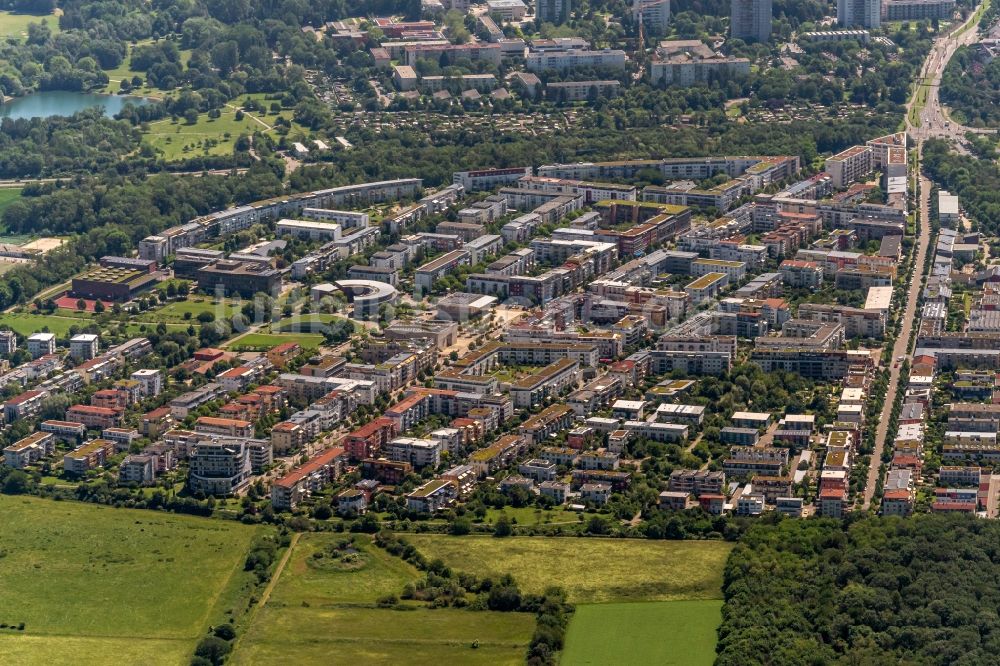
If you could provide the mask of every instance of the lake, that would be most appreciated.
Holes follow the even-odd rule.
[[[0,106],[0,118],[9,117],[14,119],[56,116],[69,116],[77,112],[94,107],[102,107],[106,116],[110,117],[116,114],[130,101],[136,104],[147,104],[145,99],[137,97],[65,91],[42,91],[18,98]]]

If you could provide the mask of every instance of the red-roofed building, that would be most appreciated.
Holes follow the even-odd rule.
[[[333,447],[325,450],[304,464],[274,482],[271,493],[272,505],[277,510],[292,510],[302,501],[339,477],[346,462],[346,451],[340,447]]]
[[[412,393],[404,398],[395,405],[385,410],[383,417],[393,421],[400,432],[406,431],[420,421],[430,415],[431,399],[426,393]]]
[[[253,437],[254,433],[254,427],[252,423],[248,421],[237,419],[223,418],[203,416],[198,418],[195,424],[195,431],[202,433],[213,434],[234,437]]]
[[[257,368],[249,366],[238,366],[240,367],[231,368],[223,372],[216,377],[216,380],[229,392],[243,391],[256,379],[259,373]]]
[[[305,444],[307,439],[306,430],[301,424],[295,423],[288,421],[284,421],[274,425],[271,431],[271,442],[273,450],[275,454],[282,454],[286,452],[301,449]]]
[[[128,406],[128,393],[117,389],[102,389],[94,393],[91,397],[90,404],[93,406],[102,407],[123,412]]]
[[[350,460],[357,461],[367,458],[377,458],[384,446],[400,432],[396,422],[386,417],[380,417],[359,428],[346,436],[343,441],[343,445]]]
[[[170,430],[174,423],[173,417],[169,406],[164,406],[152,410],[143,415],[141,428],[140,430],[143,435],[151,439],[156,439],[162,433]]]
[[[251,407],[247,405],[236,402],[231,402],[222,406],[219,410],[219,416],[228,419],[234,419],[248,421],[256,420],[256,412],[251,417]]]
[[[912,490],[900,489],[886,490],[883,495],[881,506],[881,513],[885,516],[909,516],[912,512],[914,496]]]
[[[285,368],[288,363],[299,355],[302,351],[301,346],[295,342],[286,342],[278,345],[269,350],[266,355],[271,364],[276,367],[281,369]]]
[[[951,500],[937,500],[931,504],[931,512],[952,513],[968,513],[973,514],[976,510],[976,504],[968,502],[963,502]]]
[[[75,405],[66,410],[66,420],[79,422],[85,425],[89,428],[97,428],[102,429],[116,426],[121,422],[122,411],[110,408],[85,405]]]
[[[44,398],[48,396],[48,392],[37,390],[30,390],[13,397],[4,402],[4,414],[6,422],[9,423],[21,418],[26,418],[37,414],[40,410],[41,404]]]
[[[699,504],[703,510],[713,515],[722,515],[725,510],[725,496],[717,494],[701,494],[698,499]]]
[[[198,350],[193,354],[193,358],[200,361],[213,361],[221,359],[225,353],[223,350],[214,348],[205,348]]]

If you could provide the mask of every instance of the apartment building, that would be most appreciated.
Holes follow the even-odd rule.
[[[734,39],[738,39],[748,42],[758,42],[765,43],[769,41],[772,28],[772,0],[731,0],[730,29],[730,36]]]
[[[781,476],[788,464],[789,456],[789,449],[776,447],[732,446],[729,457],[723,461],[723,469],[728,477],[744,478],[756,474],[768,476]]]
[[[92,429],[103,429],[116,426],[120,423],[122,415],[122,410],[96,406],[86,405],[74,405],[66,410],[66,420],[81,423]]]
[[[871,146],[853,146],[827,159],[825,163],[825,170],[831,177],[834,188],[843,189],[853,183],[862,181],[870,175],[874,168],[874,156]],[[873,0],[840,0],[840,3],[865,3]]]
[[[239,492],[250,483],[252,472],[250,456],[250,448],[244,440],[221,439],[202,439],[195,444],[190,454],[190,468],[188,482],[191,491],[212,495],[226,496]]]
[[[339,478],[347,461],[346,451],[340,447],[332,447],[320,453],[275,481],[271,488],[271,505],[278,510],[292,510],[313,493]]]
[[[55,453],[55,438],[53,434],[48,432],[36,432],[4,448],[4,461],[7,466],[16,469],[23,469]]]
[[[115,452],[115,443],[109,440],[96,439],[86,443],[63,456],[63,470],[68,474],[80,476],[90,470],[105,465]]]

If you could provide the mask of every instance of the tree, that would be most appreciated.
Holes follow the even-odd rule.
[[[25,472],[21,470],[13,470],[5,477],[3,485],[3,493],[10,495],[26,494],[30,491],[33,485],[31,477]]]
[[[195,655],[207,660],[215,666],[221,666],[231,650],[231,646],[229,642],[216,636],[208,636],[200,641],[196,648]]]
[[[502,538],[512,535],[513,531],[512,525],[510,520],[506,514],[502,513],[497,520],[494,529],[494,536]]]
[[[94,307],[94,312],[101,315],[105,310],[105,306],[101,300],[96,300]]]
[[[80,311],[82,311],[86,310],[87,305],[85,300],[83,299],[78,299],[75,304],[76,309]]]

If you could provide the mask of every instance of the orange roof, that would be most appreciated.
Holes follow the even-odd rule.
[[[385,411],[385,414],[400,414],[417,406],[429,396],[419,393],[415,393],[406,397],[398,403]]]
[[[164,406],[152,410],[146,413],[143,417],[144,420],[158,420],[170,415],[171,411],[169,407]]]
[[[78,413],[109,416],[118,415],[121,410],[95,406],[85,405],[73,405],[67,410],[67,414],[71,412]]]
[[[344,456],[344,449],[341,447],[333,447],[324,451],[301,466],[291,471],[283,477],[275,481],[275,485],[287,488],[293,487],[302,479],[325,466],[332,463],[339,457]]]
[[[202,416],[197,419],[196,423],[200,425],[225,426],[233,426],[243,428],[252,426],[250,422],[243,420]]]
[[[5,404],[10,405],[17,405],[44,394],[40,391],[32,391],[34,390],[24,392],[7,400]]]
[[[358,438],[366,438],[382,429],[386,427],[395,427],[395,423],[389,419],[383,417],[379,417],[348,434],[347,437]]]

